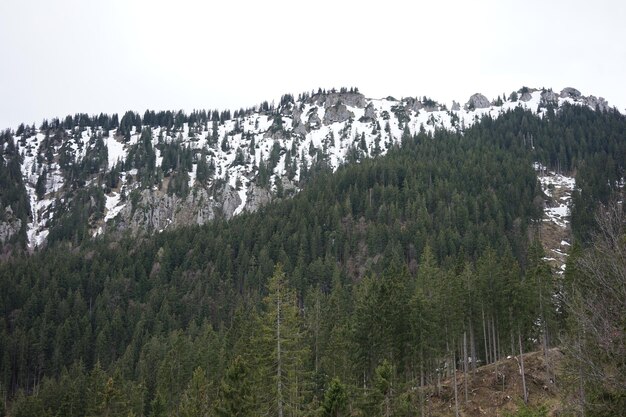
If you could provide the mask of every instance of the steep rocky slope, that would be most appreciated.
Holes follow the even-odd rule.
[[[494,117],[519,106],[541,115],[549,108],[572,103],[603,110],[608,108],[606,101],[566,88],[558,94],[551,91],[522,88],[509,96],[490,101],[481,94],[474,94],[463,107],[454,102],[450,108],[426,97],[370,99],[354,89],[301,94],[298,98],[286,94],[276,106],[266,102],[255,108],[233,112],[195,112],[188,116],[181,113],[146,112],[143,117],[129,111],[118,121],[116,116],[85,117],[81,115],[43,123],[41,127],[22,126],[15,132],[5,132],[5,141],[14,140],[21,158],[21,170],[30,208],[26,230],[27,245],[31,249],[44,245],[49,238],[78,240],[76,229],[86,236],[94,237],[104,233],[121,233],[158,232],[170,227],[203,223],[218,218],[228,219],[245,211],[253,211],[275,198],[287,197],[297,191],[316,170],[328,168],[335,170],[341,165],[385,153],[406,135],[438,129],[462,130],[487,115]],[[6,212],[0,223],[0,241],[4,244],[24,229],[22,221],[10,212],[12,206],[6,205]]]

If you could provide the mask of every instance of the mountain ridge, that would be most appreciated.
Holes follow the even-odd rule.
[[[201,111],[190,114],[165,112],[167,121],[159,120],[155,112],[145,111],[143,119],[136,113],[128,112],[117,122],[117,116],[94,116],[89,124],[81,115],[50,123],[44,121],[39,129],[21,125],[15,133],[5,132],[5,142],[15,137],[24,187],[30,208],[27,217],[14,215],[10,205],[4,205],[5,217],[0,223],[0,242],[4,244],[20,233],[25,234],[27,247],[31,250],[45,245],[51,232],[54,239],[72,237],[68,217],[77,204],[88,205],[87,211],[79,216],[85,225],[83,234],[94,237],[106,232],[159,232],[169,227],[205,223],[217,218],[228,219],[244,211],[254,211],[271,200],[291,195],[300,189],[310,174],[321,169],[335,170],[343,164],[383,154],[401,141],[403,136],[421,131],[432,133],[437,129],[461,131],[486,116],[495,117],[520,107],[540,116],[567,103],[604,111],[610,110],[605,99],[582,95],[577,89],[565,88],[558,94],[548,89],[523,88],[491,101],[479,93],[473,94],[463,107],[455,101],[450,109],[428,97],[368,99],[356,89],[342,89],[283,96],[277,106],[265,102],[255,108],[233,112]],[[90,195],[77,198],[81,190]]]

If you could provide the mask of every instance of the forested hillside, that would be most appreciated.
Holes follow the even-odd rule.
[[[533,163],[577,177],[572,209],[572,226],[575,242],[572,258],[583,260],[597,241],[598,224],[593,216],[599,204],[622,200],[626,149],[626,118],[617,112],[566,105],[556,108],[548,105],[541,117],[518,107],[494,119],[488,116],[463,131],[408,132],[382,156],[363,158],[359,164],[345,164],[335,171],[319,169],[300,193],[231,219],[159,233],[147,237],[114,239],[106,234],[78,245],[65,239],[33,255],[16,255],[0,264],[0,391],[10,416],[123,416],[386,415],[408,416],[425,415],[429,396],[439,392],[441,381],[512,355],[559,345],[565,332],[573,340],[582,333],[572,297],[589,270],[569,262],[564,278],[552,272],[536,232],[542,219],[544,198]],[[617,384],[606,387],[589,378],[588,390],[574,390],[573,397],[588,398],[588,414],[608,415],[624,404],[626,389]],[[608,358],[598,353],[599,363],[611,363],[612,376],[626,370],[619,348]],[[456,403],[462,409],[471,380],[460,386]],[[0,179],[13,177],[9,157]],[[624,339],[620,326],[610,343]],[[104,203],[86,193],[93,206]],[[579,352],[594,353],[581,342]],[[620,277],[613,271],[606,272],[610,280]],[[494,383],[500,382],[496,365]]]
[[[540,117],[547,117],[566,106],[573,105],[601,112],[610,111],[605,100],[583,95],[573,88],[565,88],[558,94],[549,89],[522,88],[491,101],[481,94],[473,94],[463,108],[456,102],[450,108],[427,97],[369,99],[353,87],[283,95],[278,103],[264,102],[257,106],[240,110],[145,111],[142,116],[136,112],[90,115],[82,113],[42,121],[39,126],[26,124],[0,132],[0,145],[5,152],[2,169],[22,176],[9,184],[1,204],[5,209],[0,219],[0,253],[32,251],[63,242],[78,246],[84,241],[105,234],[138,236],[189,225],[201,225],[216,219],[228,219],[245,211],[252,212],[271,201],[292,196],[320,172],[381,155],[399,144],[402,137],[442,130],[463,131],[485,116],[497,118],[510,111],[527,110]],[[571,168],[570,154],[555,162],[555,170]],[[522,142],[530,148],[535,146],[531,131]]]

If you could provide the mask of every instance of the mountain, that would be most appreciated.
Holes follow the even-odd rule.
[[[36,137],[26,125],[2,135],[4,150],[0,173],[4,224],[19,223],[18,232],[6,243],[0,268],[0,400],[0,413],[11,416],[216,415],[352,415],[453,415],[457,409],[471,415],[509,411],[517,416],[564,412],[619,416],[624,407],[625,343],[623,328],[626,231],[622,206],[626,168],[626,117],[615,110],[597,106],[567,89],[562,99],[548,91],[522,90],[491,106],[483,96],[472,96],[465,110],[443,110],[430,100],[420,99],[418,112],[405,110],[412,118],[394,115],[418,100],[368,100],[354,90],[282,98],[278,108],[264,103],[256,111],[175,113],[114,116],[91,117],[82,115],[42,123],[41,154],[23,147]],[[47,243],[30,253],[18,249],[28,244],[29,196],[55,207],[46,213]],[[213,221],[187,225],[180,219],[200,206],[215,210]],[[300,117],[304,132],[297,135],[296,102],[320,119]],[[22,176],[25,163],[49,168],[36,179]],[[245,143],[242,123],[254,126],[257,117],[266,124]],[[152,219],[166,214],[172,209],[171,225],[157,230]],[[265,192],[269,201],[248,206],[258,189]],[[226,216],[224,192],[238,198]]]
[[[129,111],[118,122],[118,116],[77,114],[61,120],[44,121],[40,127],[22,125],[14,132],[6,130],[1,137],[9,161],[11,153],[17,154],[22,178],[10,182],[15,189],[8,201],[1,202],[0,243],[20,242],[31,250],[58,241],[78,242],[106,233],[152,233],[183,225],[202,224],[217,218],[228,219],[245,211],[252,212],[274,199],[292,196],[317,172],[326,169],[335,170],[341,165],[384,154],[405,136],[442,129],[462,131],[486,116],[493,118],[517,108],[527,109],[540,116],[567,103],[605,111],[609,108],[605,99],[585,96],[571,87],[559,92],[524,88],[492,101],[480,94],[474,94],[462,108],[455,101],[450,108],[426,97],[369,99],[355,89],[344,89],[283,96],[278,105],[265,102],[255,108],[236,111],[195,111],[189,115],[179,112],[145,112],[143,116]]]

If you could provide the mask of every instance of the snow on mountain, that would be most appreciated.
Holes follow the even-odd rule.
[[[542,190],[546,197],[544,212],[541,229],[542,242],[549,254],[543,258],[557,269],[557,274],[563,274],[564,272],[568,254],[571,244],[566,240],[571,238],[570,227],[570,206],[573,192],[576,186],[574,178],[551,171],[541,164],[536,161],[534,168],[537,174]]]
[[[219,216],[228,218],[246,211],[253,211],[276,196],[297,192],[302,175],[317,164],[325,164],[334,170],[343,164],[356,159],[384,154],[401,139],[403,133],[434,132],[437,128],[461,131],[488,115],[494,118],[519,106],[542,116],[548,103],[557,107],[566,103],[606,108],[605,100],[582,96],[576,89],[565,89],[558,95],[548,90],[524,89],[515,92],[520,96],[488,102],[484,96],[476,95],[463,107],[455,103],[449,108],[426,98],[392,98],[370,99],[355,91],[334,91],[302,96],[299,100],[288,100],[276,108],[255,108],[224,120],[209,120],[183,124],[178,129],[171,126],[151,126],[150,146],[142,142],[142,132],[147,124],[135,127],[125,135],[118,129],[107,130],[104,126],[76,126],[56,133],[40,130],[15,138],[23,158],[22,172],[32,212],[27,232],[29,249],[44,245],[50,231],[70,205],[76,185],[75,168],[81,166],[80,172],[88,172],[87,179],[78,185],[101,187],[105,194],[102,204],[93,196],[89,197],[95,213],[89,217],[90,234],[95,236],[108,230],[137,229],[143,223],[156,232],[172,224],[203,223]],[[191,169],[186,168],[188,191],[179,195],[168,193],[165,185],[176,181],[172,169],[163,169],[157,185],[145,186],[145,175],[132,164],[138,153],[153,149],[155,170],[167,163],[172,164],[171,155],[166,155],[167,146],[174,144],[192,153]],[[198,182],[198,165],[202,157],[213,172],[204,182]],[[564,221],[567,209],[565,200],[562,206],[551,208],[549,216],[555,221]],[[102,156],[106,148],[105,168],[96,172],[88,171]],[[117,178],[111,185],[106,185],[106,175]]]

